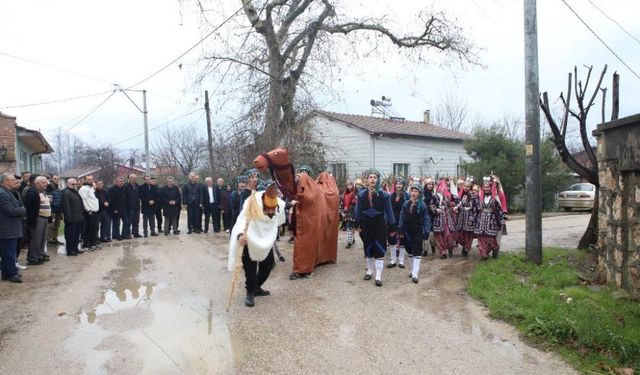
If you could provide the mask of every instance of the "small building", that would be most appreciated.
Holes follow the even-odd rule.
[[[406,177],[430,176],[434,177],[453,176],[464,176],[464,163],[471,161],[464,149],[464,142],[470,135],[434,125],[430,122],[428,110],[424,116],[424,121],[412,121],[396,118],[389,118],[319,111],[313,111],[305,120],[311,123],[314,137],[325,146],[326,159],[332,173],[338,181],[358,177],[368,169],[375,168],[385,176],[396,175]]]
[[[25,171],[33,173],[43,173],[42,155],[45,154],[53,153],[53,149],[41,132],[23,127],[17,125],[16,117],[7,115],[0,112],[0,173],[9,172],[19,174]]]
[[[598,214],[598,242],[599,254],[598,268],[605,276],[607,280],[626,290],[633,295],[640,298],[640,114],[598,125],[593,134],[597,139],[597,151],[599,186],[598,197],[599,201]]]

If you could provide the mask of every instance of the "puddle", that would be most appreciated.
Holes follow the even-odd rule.
[[[77,312],[78,329],[65,343],[65,349],[85,364],[84,373],[98,374],[125,373],[158,374],[193,373],[211,374],[232,372],[240,348],[233,341],[221,308],[205,297],[183,295],[183,291],[176,297],[164,283],[140,282],[138,278],[141,272],[153,264],[150,260],[137,258],[131,248],[125,248],[118,268],[109,275],[113,286],[101,294],[92,306]]]

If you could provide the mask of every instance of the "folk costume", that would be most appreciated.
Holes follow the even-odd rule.
[[[456,232],[456,226],[452,212],[452,208],[455,204],[453,199],[457,199],[451,194],[445,180],[444,179],[439,182],[435,193],[432,198],[430,210],[434,213],[433,230],[435,239],[441,259],[447,259],[447,253],[449,257],[453,257],[453,250],[456,240],[455,236]]]
[[[401,211],[405,202],[409,200],[409,194],[406,190],[406,181],[402,178],[398,178],[394,186],[395,190],[391,195],[390,199],[395,221],[397,224],[399,221]],[[400,268],[404,268],[405,249],[404,240],[397,231],[393,236],[389,236],[388,240],[390,251],[390,261],[387,265],[388,269],[396,266],[396,259]],[[398,190],[397,185],[400,184],[402,187]]]
[[[363,243],[364,250],[367,266],[367,271],[363,280],[371,280],[374,268],[376,273],[375,280],[376,286],[382,286],[381,274],[384,267],[384,258],[387,248],[387,242],[388,234],[395,232],[396,224],[391,204],[390,195],[381,189],[380,184],[381,182],[380,173],[376,171],[370,171],[369,176],[374,173],[377,177],[377,181],[375,187],[369,187],[360,191],[357,198],[356,205],[356,227],[360,228],[360,237]]]
[[[268,277],[274,265],[274,258],[272,248],[277,236],[278,226],[284,223],[284,202],[277,197],[275,185],[272,190],[253,192],[246,200],[231,233],[229,252],[228,268],[231,272],[235,267],[238,256],[240,253],[246,280],[247,297],[244,304],[249,307],[254,306],[254,296],[262,296],[271,294],[262,288]],[[241,236],[247,241],[243,247],[240,243]],[[266,213],[270,209],[275,209],[272,214]]]
[[[428,206],[423,202],[422,189],[419,184],[411,185],[410,190],[418,192],[417,199],[410,198],[403,204],[399,218],[398,231],[403,239],[408,254],[412,259],[412,270],[410,276],[414,283],[418,283],[418,278],[421,259],[423,252],[423,240],[428,237],[431,226],[431,221]]]
[[[426,243],[424,255],[426,256],[430,249],[431,253],[435,254],[436,250],[436,245],[433,230],[434,212],[429,208],[429,213],[431,224],[428,237],[425,237],[425,241]],[[432,199],[435,192],[435,184],[432,178],[429,177],[424,181],[423,200],[428,208],[431,206]]]
[[[498,195],[496,191],[496,187],[493,182],[487,181],[483,183],[483,188],[480,192],[479,203],[479,211],[477,221],[474,232],[477,235],[480,254],[482,260],[488,259],[489,252],[492,252],[492,256],[496,259],[500,247],[496,237],[503,225],[505,220]],[[489,194],[483,190],[487,187],[491,189]]]
[[[353,226],[354,222],[354,216],[356,196],[356,192],[353,184],[349,182],[345,191],[342,198],[342,209],[343,223],[346,234],[346,248],[350,248],[355,242],[354,235],[354,230]]]
[[[457,225],[457,241],[462,247],[462,253],[463,257],[467,257],[468,253],[470,252],[475,234],[474,233],[476,225],[479,201],[477,197],[470,188],[467,190],[463,188],[459,202],[455,207],[458,214]]]

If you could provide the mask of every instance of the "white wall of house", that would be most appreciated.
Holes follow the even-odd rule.
[[[463,141],[453,140],[442,140],[434,138],[419,138],[415,137],[393,138],[385,136],[375,137],[362,130],[339,121],[333,121],[318,115],[310,119],[314,126],[316,139],[326,145],[326,158],[328,164],[339,163],[345,163],[347,168],[347,175],[351,178],[355,178],[369,168],[375,168],[388,177],[393,174],[393,163],[409,164],[409,176],[458,176],[458,165],[470,160],[464,149]]]

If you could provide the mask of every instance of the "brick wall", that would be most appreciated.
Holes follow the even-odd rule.
[[[636,296],[640,296],[640,115],[637,115],[599,125],[594,134],[598,139],[599,201],[598,221],[599,229],[598,247],[599,251],[599,269],[606,277],[607,281],[614,283]]]
[[[16,153],[15,149],[16,135],[16,118],[0,113],[0,146],[8,148],[7,155],[4,161],[0,160],[0,173],[9,172],[15,172],[16,168]]]

